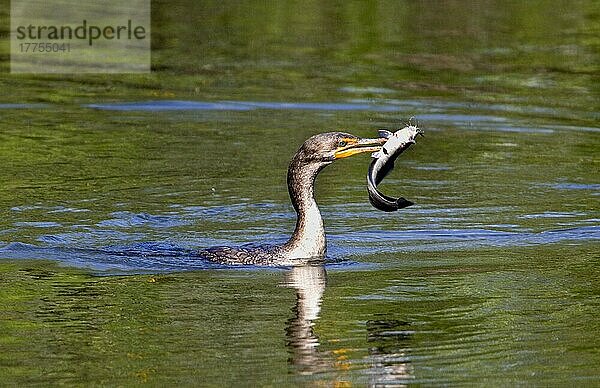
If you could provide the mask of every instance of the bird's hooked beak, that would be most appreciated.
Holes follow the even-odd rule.
[[[337,148],[333,153],[333,159],[339,159],[344,158],[355,155],[360,153],[371,152],[376,152],[380,150],[383,145],[387,140],[386,138],[369,139],[351,138],[347,138],[343,140],[346,142],[346,145]]]

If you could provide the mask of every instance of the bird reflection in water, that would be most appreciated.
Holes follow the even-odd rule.
[[[290,363],[296,367],[298,372],[302,374],[310,374],[330,370],[332,365],[332,360],[328,360],[326,356],[319,351],[319,340],[313,329],[315,321],[319,318],[322,298],[327,282],[327,275],[323,265],[307,265],[294,267],[286,273],[283,285],[295,289],[296,293],[296,303],[293,309],[294,316],[287,321],[286,329],[287,345],[291,353]]]
[[[315,320],[319,319],[323,294],[327,284],[327,274],[323,265],[306,265],[294,267],[286,272],[283,285],[296,290],[296,302],[293,309],[294,316],[287,321],[286,329],[287,345],[291,354],[289,360],[298,374],[307,375],[326,372],[349,372],[350,361],[341,361],[337,354],[343,354],[342,349],[331,351],[319,351],[320,340],[314,331]],[[410,323],[389,318],[385,313],[366,322],[368,353],[362,363],[357,360],[352,363],[358,368],[362,364],[368,368],[358,373],[368,376],[369,384],[375,386],[384,385],[402,386],[413,381],[413,369],[406,351],[413,335],[410,329]],[[339,383],[346,383],[349,377],[346,373],[337,376]]]

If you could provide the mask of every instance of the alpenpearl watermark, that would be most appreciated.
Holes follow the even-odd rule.
[[[11,0],[11,72],[16,73],[137,73],[150,72],[150,0],[131,0],[126,2],[111,0],[97,0],[93,2],[84,2],[72,0],[52,0],[48,1],[30,0]]]

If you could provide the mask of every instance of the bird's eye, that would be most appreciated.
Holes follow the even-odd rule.
[[[339,141],[338,146],[341,147],[345,147],[347,144],[348,143],[344,140],[340,140],[342,141]]]

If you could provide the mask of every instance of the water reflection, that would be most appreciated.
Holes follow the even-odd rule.
[[[367,321],[367,341],[369,344],[369,355],[368,359],[370,363],[368,373],[371,376],[369,385],[380,386],[394,385],[392,386],[404,385],[410,382],[414,379],[413,368],[407,353],[408,343],[411,340],[414,333],[410,328],[410,322],[403,321],[383,316],[385,317]]]
[[[296,303],[293,309],[294,316],[287,321],[286,329],[287,345],[291,355],[289,362],[296,367],[299,373],[306,374],[311,374],[321,371],[330,370],[332,362],[326,355],[319,351],[319,339],[313,329],[314,323],[319,317],[322,298],[327,282],[327,275],[323,265],[309,265],[295,267],[285,274],[284,286],[296,289]]]
[[[295,267],[285,274],[284,286],[294,288],[296,292],[296,303],[292,310],[295,315],[287,321],[286,330],[287,346],[291,354],[289,361],[296,369],[299,374],[308,375],[336,370],[339,372],[347,370],[352,366],[335,355],[339,353],[343,356],[347,349],[330,352],[319,350],[320,343],[319,338],[314,331],[315,322],[319,317],[323,295],[327,284],[327,274],[323,265],[308,265]],[[378,385],[383,384],[403,385],[414,380],[413,370],[407,350],[414,333],[409,322],[391,318],[387,314],[383,313],[366,322],[368,353],[364,360],[366,368],[365,373],[368,377],[370,384]]]

